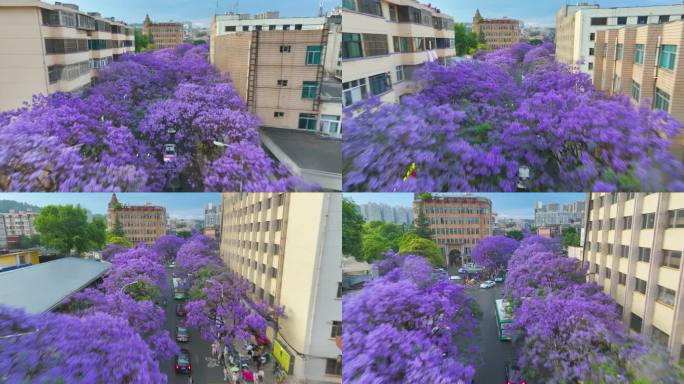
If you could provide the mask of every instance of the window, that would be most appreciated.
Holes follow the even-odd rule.
[[[627,245],[620,245],[620,257],[623,258],[627,258],[629,255],[629,246]]]
[[[300,113],[299,116],[299,120],[298,127],[299,129],[314,130],[316,129],[317,121],[317,119],[316,114],[304,113]]]
[[[644,44],[636,44],[635,49],[635,56],[634,60],[635,64],[643,64],[644,56]]]
[[[650,262],[650,254],[651,248],[639,247],[638,250],[638,260],[644,262]]]
[[[633,313],[631,313],[630,322],[630,328],[636,332],[640,333],[641,332],[642,322],[642,318],[639,316]]]
[[[659,23],[665,23],[669,22],[670,18],[670,16],[668,15],[663,15],[659,16]]]
[[[647,293],[646,292],[647,282],[638,278],[635,278],[636,283],[635,286],[635,290],[643,294]]]
[[[278,111],[274,112],[274,118],[280,118],[284,117],[284,112],[283,112]]]
[[[662,111],[669,112],[670,102],[670,95],[658,88],[656,88],[655,103],[655,108]]]
[[[322,48],[321,46],[308,46],[307,48],[306,59],[306,64],[309,65],[316,65],[320,64],[321,60],[321,56]]]
[[[302,24],[295,24],[295,30],[302,30]]]
[[[681,251],[662,249],[662,266],[667,267],[678,269],[680,268],[681,264],[682,253]]]
[[[399,65],[401,66],[396,66],[396,81],[397,83],[403,81],[404,79],[403,66]]]
[[[608,18],[606,17],[593,17],[595,18],[591,18],[590,25],[593,26],[604,26],[608,24]]]
[[[615,230],[615,219],[613,218],[612,217],[609,221],[609,230]]]
[[[326,369],[325,374],[330,375],[341,376],[342,372],[342,365],[340,359],[332,359],[328,358],[327,360],[326,358]]]
[[[303,82],[302,91],[302,98],[309,99],[315,99],[317,96],[318,83],[315,81],[305,81]]]
[[[595,34],[596,33],[592,32],[589,37],[590,41],[595,41]]]
[[[660,67],[665,69],[674,70],[675,64],[677,45],[661,45],[661,51],[659,65]]]
[[[605,270],[605,275],[606,279],[610,279],[611,277],[611,269],[606,267]]]
[[[236,26],[225,26],[225,32],[235,32],[236,30]]]
[[[275,299],[274,295],[270,294],[269,295],[269,305],[273,306],[274,304],[275,306]]]
[[[616,47],[616,60],[622,60],[623,56],[623,44],[617,44]]]
[[[383,16],[381,5],[381,0],[357,0],[358,11],[364,13],[370,14],[378,16]]]
[[[290,25],[288,24],[284,24],[282,27],[283,30],[290,30]]]
[[[45,48],[47,54],[67,54],[79,52],[83,52],[88,51],[89,47],[89,41],[86,39],[69,39],[49,38],[45,40]]]
[[[657,300],[663,304],[670,306],[674,306],[675,292],[676,291],[660,286],[659,284],[658,289],[658,293]]]
[[[321,115],[320,124],[320,132],[334,136],[339,136],[340,132],[340,116],[334,115]]]
[[[588,68],[589,70],[593,70],[594,66],[594,63],[593,62],[589,62],[588,64]]]
[[[672,210],[668,212],[668,219],[667,228],[684,228],[684,209],[680,209],[678,210]]]
[[[343,59],[356,58],[363,56],[363,52],[361,44],[361,35],[357,33],[343,33],[342,36],[341,50]]]
[[[342,7],[346,9],[352,10],[356,10],[355,1],[353,0],[342,0]]]
[[[654,228],[655,214],[656,213],[650,213],[646,214],[642,214],[641,230],[642,229],[650,229]]]
[[[276,30],[276,25],[269,25],[269,31]]]
[[[255,27],[254,25],[254,30],[259,31],[263,30],[262,29],[262,26],[260,25],[256,25]]]
[[[637,24],[647,24],[648,22],[648,16],[638,16],[637,19]]]
[[[342,283],[340,282],[338,282],[338,286],[337,291],[336,298],[341,298],[342,296]]]
[[[374,76],[369,77],[369,82],[371,93],[374,95],[379,95],[388,91],[391,90],[391,82],[390,77],[388,73],[379,74]]]
[[[363,47],[365,51],[365,57],[385,55],[389,54],[388,46],[388,42],[387,35],[381,34],[363,34]]]
[[[366,84],[366,79],[360,79],[349,82],[343,83],[343,103],[345,107],[353,104],[361,100],[368,98],[368,94]]]
[[[245,32],[249,31],[249,26],[242,26],[242,31]]]
[[[639,102],[640,102],[640,84],[635,81],[632,81],[631,98],[636,101]]]
[[[607,253],[613,255],[614,253],[614,245],[612,244],[608,244],[607,246],[608,248]]]
[[[627,17],[618,17],[617,20],[617,25],[626,25],[627,23]]]
[[[334,338],[340,336],[342,336],[342,322],[340,321],[333,321],[332,323],[331,336],[329,337]]]
[[[626,277],[627,275],[623,273],[619,272],[618,277],[618,283],[622,285],[626,285]]]
[[[277,85],[280,86],[287,86],[288,82],[288,80],[284,80],[280,79],[282,80],[277,80]]]
[[[390,20],[394,22],[396,22],[398,21],[397,14],[397,6],[393,4],[390,4],[389,7],[389,12]]]
[[[270,268],[271,278],[277,278],[278,274],[278,272],[277,268],[273,267]]]
[[[594,56],[594,52],[595,52],[594,48],[589,48],[589,56]]]
[[[283,53],[290,53],[291,51],[291,46],[289,45],[281,45],[280,48],[280,52]]]

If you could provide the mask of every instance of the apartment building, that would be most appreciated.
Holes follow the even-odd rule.
[[[216,228],[220,226],[220,207],[212,203],[205,204],[204,217],[204,228]]]
[[[593,82],[595,87],[604,90],[609,94],[624,94],[629,96],[634,105],[645,105],[652,109],[668,112],[677,120],[684,123],[684,72],[679,69],[683,67],[681,48],[684,44],[684,21],[679,20],[666,23],[632,26],[596,32],[596,42],[594,74]],[[684,133],[676,139],[673,149],[676,157],[684,161]]]
[[[35,0],[5,0],[0,3],[0,112],[20,107],[23,102],[31,101],[33,95],[76,91],[88,86],[96,75],[96,71],[112,62],[123,53],[134,51],[134,32],[125,23],[102,17],[98,12],[82,12],[77,5],[56,2],[54,5]]]
[[[472,30],[477,34],[479,39],[487,43],[491,49],[506,49],[520,42],[521,30],[520,26],[521,22],[517,20],[505,18],[495,19],[483,19],[478,8],[473,19]]]
[[[124,237],[132,244],[137,244],[143,241],[149,245],[155,242],[158,238],[166,234],[166,222],[167,220],[165,208],[160,206],[154,206],[150,204],[142,205],[126,205],[119,202],[114,193],[108,205],[107,216],[107,228],[111,231],[118,220],[123,227]]]
[[[342,14],[344,19],[342,41],[343,89],[343,105],[347,106],[364,99],[375,96],[386,102],[397,102],[400,96],[412,90],[415,71],[425,62],[437,60],[442,63],[449,61],[455,55],[453,19],[436,8],[413,0],[342,0]]]
[[[450,265],[456,262],[465,262],[469,261],[472,250],[480,239],[492,234],[494,224],[491,199],[471,195],[461,196],[449,196],[433,194],[430,199],[423,200],[416,193],[413,203],[414,218],[418,217],[421,210],[428,220],[433,231],[433,239],[443,250],[448,259]]]
[[[274,355],[279,364],[298,382],[315,383],[341,383],[341,351],[336,344],[336,339],[341,336],[342,324],[341,291],[342,265],[341,244],[341,195],[333,193],[224,193],[222,199],[222,220],[220,254],[228,268],[248,281],[252,288],[251,295],[257,300],[264,300],[271,304],[285,306],[286,318],[280,319],[276,330],[269,326],[269,338],[274,341]]]
[[[681,261],[684,250],[684,193],[588,193],[586,201],[586,222],[583,240],[583,249],[576,249],[568,255],[589,263],[589,277],[603,287],[605,292],[614,298],[618,305],[623,321],[632,331],[648,337],[667,348],[674,359],[684,358],[684,280]]]
[[[0,213],[0,221],[4,223],[5,240],[9,237],[17,236],[16,237],[24,236],[29,237],[35,234],[38,234],[34,226],[34,221],[38,214],[30,209],[25,210],[27,211],[20,211],[10,210],[9,213]]]
[[[599,31],[633,25],[657,24],[677,20],[681,20],[684,15],[684,4],[603,8],[596,4],[581,3],[577,5],[565,5],[559,9],[556,15],[556,61],[575,67],[592,77],[594,73],[596,45],[595,47],[596,36]]]
[[[341,190],[342,181],[341,170],[341,97],[342,89],[339,56],[341,17],[252,18],[248,15],[228,14],[215,16],[212,22],[210,52],[211,63],[222,73],[229,73],[237,92],[246,102],[248,109],[259,117],[264,125],[260,128],[262,143],[279,161],[286,164],[297,174],[307,181],[317,184],[326,190]],[[272,12],[262,16],[278,16]]]
[[[0,219],[0,250],[5,249],[7,249],[8,246],[6,229],[5,227],[4,220],[1,216]]]
[[[380,221],[393,223],[402,225],[406,224],[407,225],[413,223],[413,213],[412,208],[400,206],[393,206],[373,202],[359,205],[359,210],[366,222],[375,221]]]
[[[577,202],[563,205],[556,203],[543,204],[542,202],[538,202],[535,207],[534,214],[535,214],[534,225],[537,227],[543,227],[552,225],[563,226],[581,226],[584,218],[584,211],[585,205],[583,201],[579,201]]]
[[[172,22],[153,23],[147,14],[143,24],[143,35],[147,35],[156,49],[171,48],[183,43],[184,27],[182,23]]]

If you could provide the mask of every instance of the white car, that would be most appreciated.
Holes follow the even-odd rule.
[[[173,269],[174,267],[175,269],[175,262],[173,262],[168,266]]]
[[[450,276],[450,280],[461,281],[463,280],[462,276],[458,275],[452,275],[454,276]]]
[[[480,288],[487,289],[485,288],[490,288],[495,286],[495,282],[490,280],[487,280],[480,284]]]

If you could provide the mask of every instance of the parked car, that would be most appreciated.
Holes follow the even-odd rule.
[[[171,263],[169,266],[171,268],[175,268],[175,262],[176,261],[172,262]]]
[[[183,317],[186,315],[186,311],[183,304],[177,304],[176,307],[176,315],[179,317]]]
[[[495,286],[495,282],[490,280],[487,280],[480,284],[480,288],[487,289],[485,288],[490,288]]]
[[[463,281],[463,277],[459,275],[452,275],[454,276],[450,276],[450,280],[457,281],[457,282],[461,282]]]
[[[179,342],[188,342],[190,337],[187,328],[178,326],[176,330],[176,340]]]
[[[504,282],[505,278],[505,275],[497,275],[496,277],[495,275],[494,281],[497,283]]]
[[[177,300],[183,300],[187,297],[186,296],[184,291],[175,291],[174,295],[174,299]]]
[[[175,373],[184,373],[191,374],[191,365],[190,352],[186,349],[181,349],[180,354],[177,355],[175,361]]]
[[[467,269],[462,267],[458,269],[458,273],[467,273]]]
[[[163,160],[165,163],[168,162],[175,160],[177,158],[176,145],[174,144],[165,144],[163,156]]]
[[[526,380],[522,376],[521,370],[516,364],[509,362],[505,363],[506,384],[527,384]]]

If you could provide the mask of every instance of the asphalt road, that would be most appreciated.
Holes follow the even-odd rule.
[[[495,300],[501,298],[503,287],[503,283],[498,283],[495,287],[487,289],[480,289],[478,285],[471,288],[467,288],[467,292],[478,304],[482,312],[482,318],[480,324],[480,334],[475,341],[479,349],[480,357],[476,371],[474,383],[479,384],[488,384],[505,383],[505,362],[515,360],[515,352],[512,344],[508,341],[500,341],[498,337],[497,326],[495,311]],[[451,275],[456,273],[456,268],[451,268],[449,272]]]
[[[181,347],[189,350],[191,355],[192,375],[195,384],[212,383],[224,383],[222,369],[217,367],[211,368],[207,367],[207,358],[211,358],[211,343],[202,340],[197,330],[189,328],[190,341],[185,343],[178,343]],[[183,318],[176,316],[175,311],[176,304],[184,301],[173,300],[173,290],[171,286],[171,274],[172,270],[167,268],[167,277],[169,288],[167,295],[167,305],[165,309],[166,317],[166,322],[165,326],[175,341],[176,327],[182,324]],[[175,358],[160,362],[162,372],[166,374],[169,378],[168,383],[173,384],[188,384],[188,374],[175,374]]]

